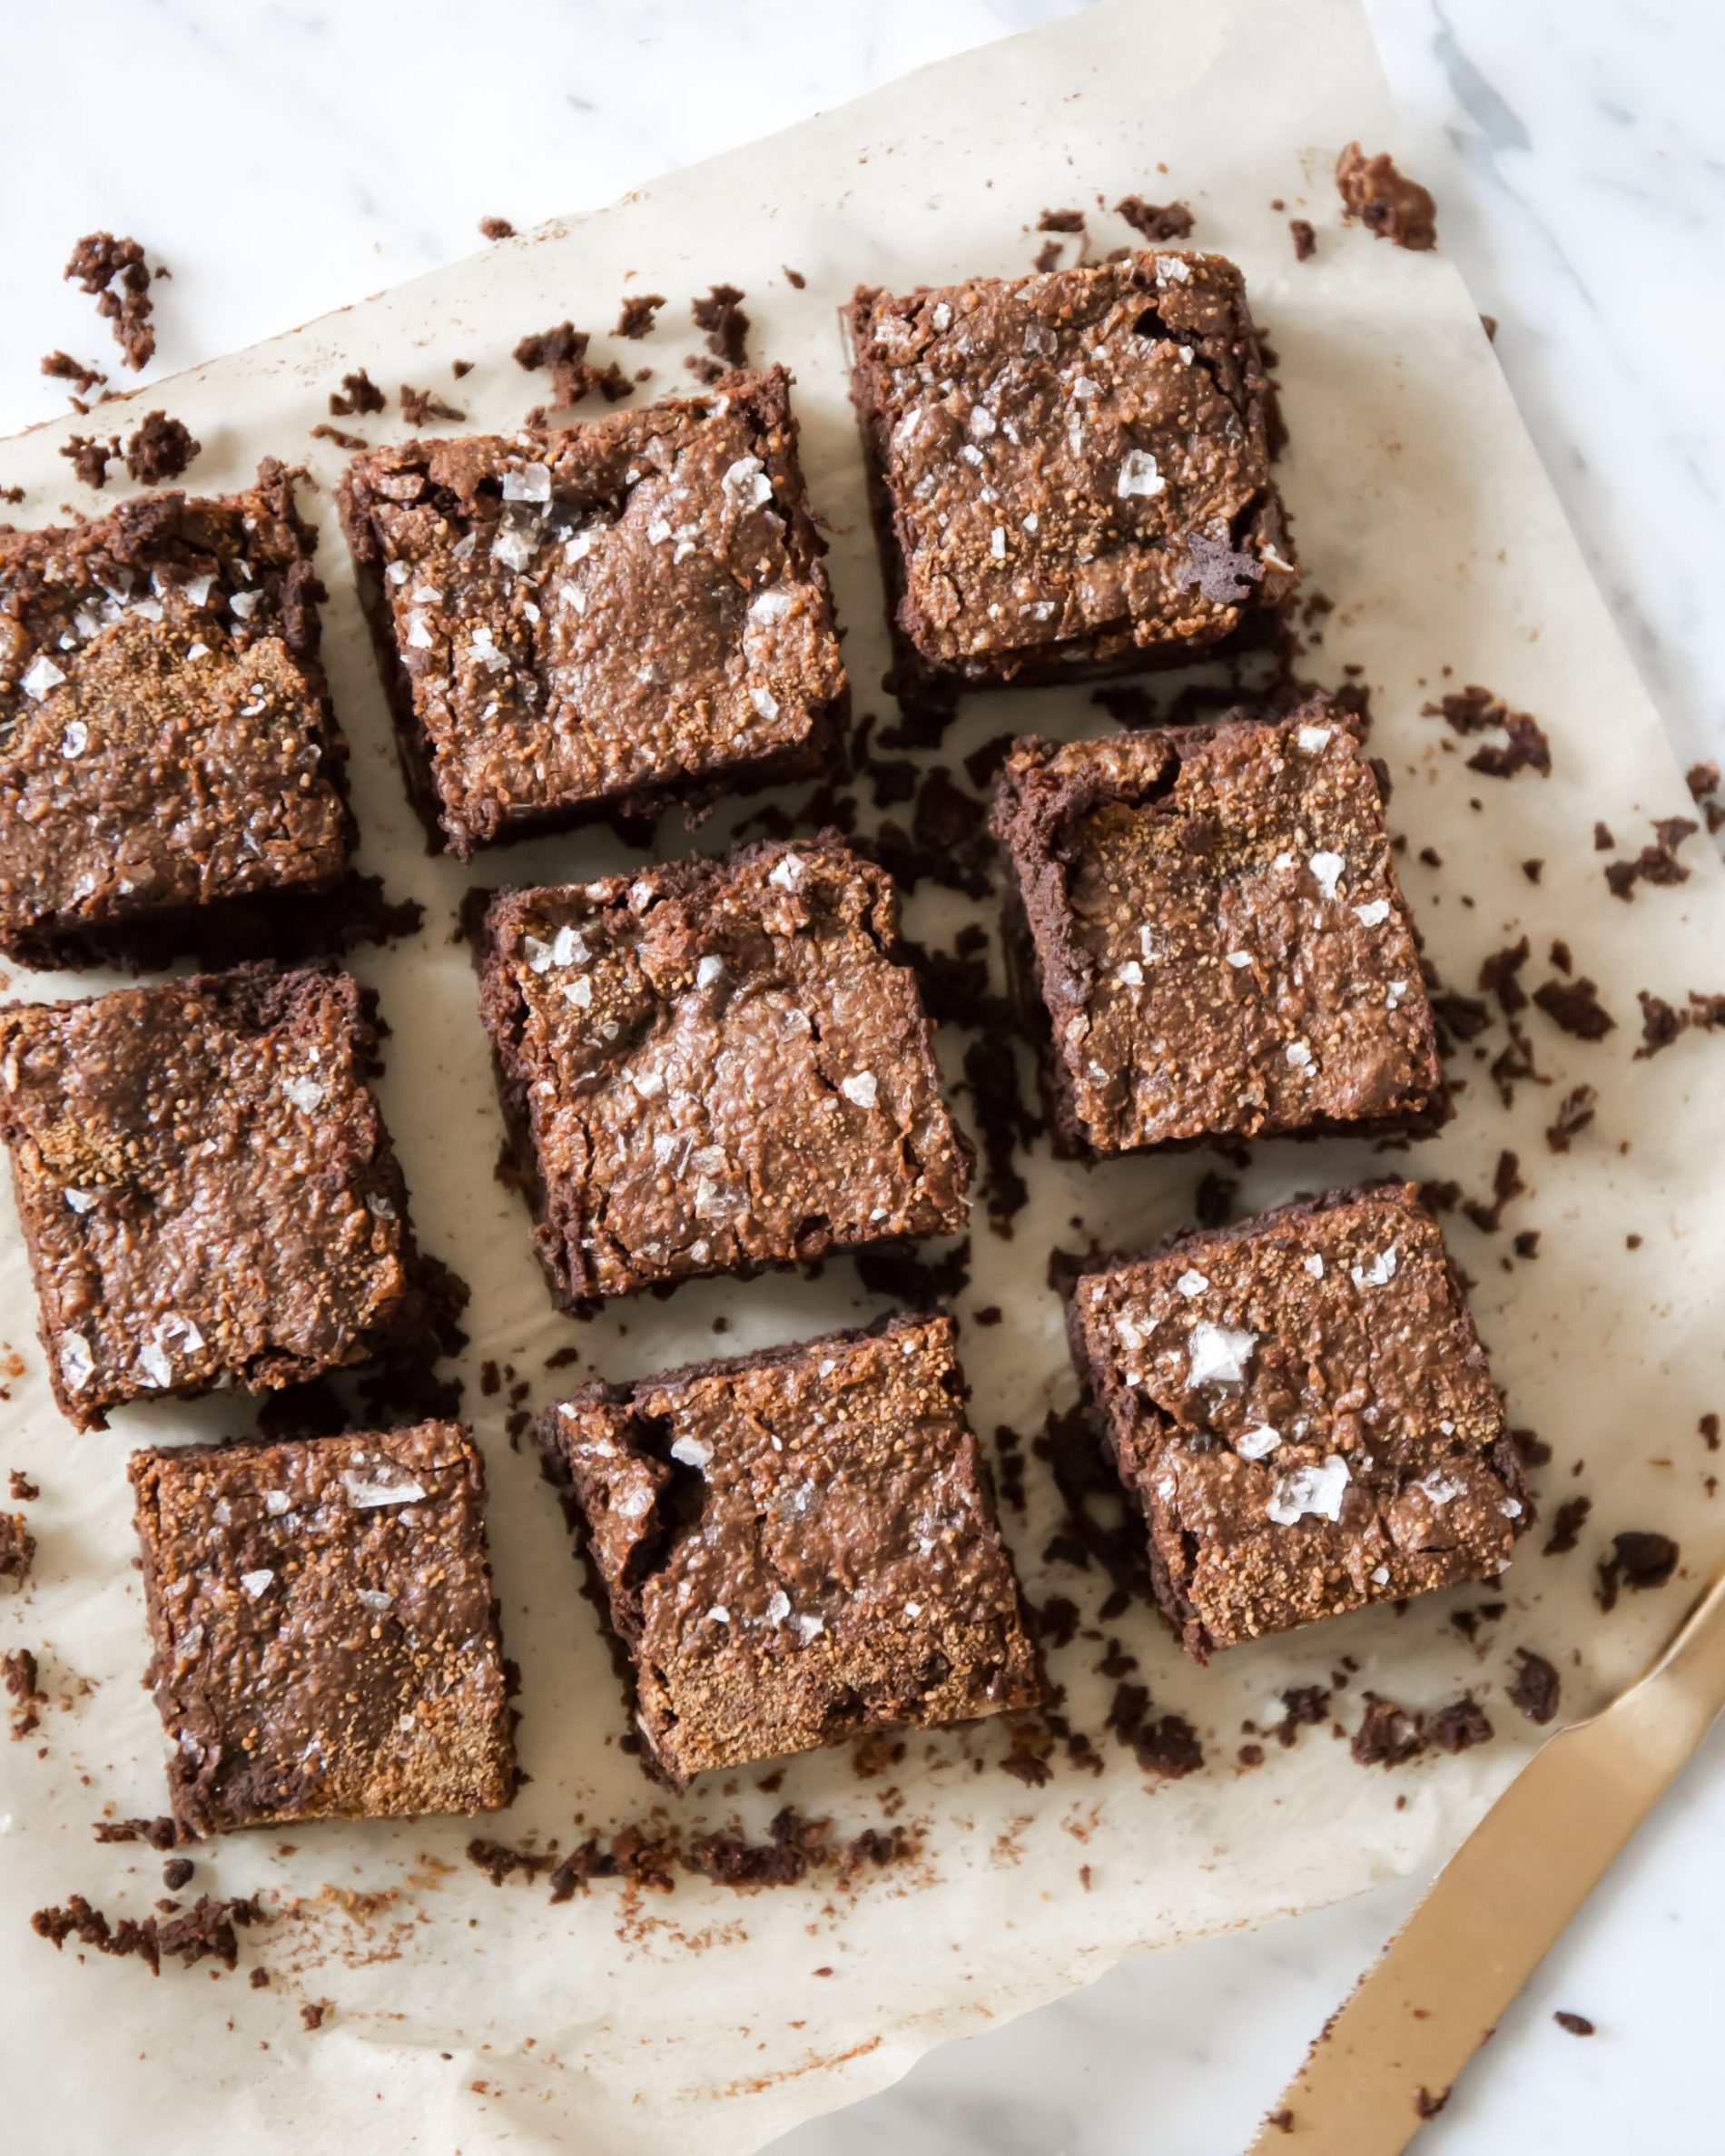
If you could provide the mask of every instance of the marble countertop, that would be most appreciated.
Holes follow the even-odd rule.
[[[157,290],[163,373],[238,346],[471,250],[481,215],[532,222],[602,204],[637,182],[783,126],[928,61],[1067,11],[1058,0],[839,0],[821,12],[818,39],[788,36],[785,10],[752,0],[717,10],[690,1],[514,0],[509,46],[540,58],[516,74],[463,69],[498,34],[488,0],[422,0],[414,11],[307,0],[232,6],[221,0],[86,0],[78,9],[14,10],[5,33],[13,83],[76,87],[11,101],[9,166],[44,176],[0,204],[13,305],[0,311],[0,432],[64,410],[60,389],[35,371],[43,350],[97,351],[90,301],[59,279],[72,238],[97,226],[137,233],[174,274]],[[1725,450],[1715,376],[1725,330],[1725,168],[1716,153],[1725,34],[1718,17],[1674,0],[1513,8],[1497,0],[1367,0],[1410,136],[1409,167],[1438,194],[1443,242],[1500,327],[1496,350],[1615,616],[1687,762],[1725,753],[1725,622],[1714,572]],[[847,2156],[890,2142],[904,2156],[1222,2155],[1241,2146],[1316,2028],[1410,1906],[1423,1881],[1408,1881],[1311,1916],[1122,1967],[1083,1994],[929,2057],[898,2087],[777,2143],[780,2156]],[[1718,1733],[1537,1977],[1421,2148],[1545,2151],[1719,2145],[1711,2013],[1725,1939],[1725,1733]],[[1557,2007],[1590,2016],[1599,2033],[1582,2042],[1555,2026]],[[220,130],[172,123],[179,107],[222,116]]]

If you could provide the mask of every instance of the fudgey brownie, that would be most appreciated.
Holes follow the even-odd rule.
[[[376,1045],[357,984],[346,975],[251,967],[65,1003],[17,1006],[0,1015],[0,1118],[40,1303],[41,1331],[61,1409],[84,1428],[103,1428],[108,1407],[154,1393],[193,1396],[231,1382],[253,1390],[276,1389],[423,1339],[429,1317],[398,1164],[367,1078]]]
[[[946,1234],[964,1225],[971,1150],[947,1114],[916,977],[900,953],[897,893],[888,875],[829,837],[812,843],[768,843],[577,886],[503,892],[488,909],[480,938],[482,1005],[521,1175],[537,1215],[537,1245],[557,1299],[567,1306],[700,1275],[809,1264],[833,1251],[888,1238]]]
[[[961,690],[1188,660],[1274,618],[1298,578],[1270,469],[1267,387],[1239,271],[1218,256],[1153,251],[1092,267],[893,295],[862,289],[852,303],[853,392],[867,449],[877,532],[887,573],[902,683],[937,703]]]
[[[813,774],[833,744],[845,684],[819,538],[806,506],[785,372],[724,376],[709,392],[550,431],[409,443],[355,458],[341,487],[341,504],[410,778],[428,822],[463,860],[482,845],[629,806]]]
[[[1531,1521],[1522,1470],[1479,1340],[1437,1226],[1410,1185],[1390,1183],[1330,1194],[1216,1230],[1179,1236],[1148,1255],[1101,1261],[1078,1276],[1068,1301],[1071,1348],[1124,1488],[1147,1520],[1154,1591],[1193,1655],[1431,1589],[1496,1576]]]
[[[483,1465],[465,1428],[430,1423],[389,1432],[140,1452],[130,1462],[154,1653],[149,1676],[172,1749],[168,1768],[173,1814],[189,1834],[311,1818],[479,1812],[508,1804],[516,1787],[510,1673],[503,1659],[485,1536]]]
[[[0,949],[29,963],[88,962],[140,930],[171,941],[209,909],[246,905],[266,916],[271,898],[328,891],[343,877],[354,837],[344,783],[345,748],[333,719],[320,660],[313,535],[297,515],[290,475],[266,462],[254,487],[227,498],[194,499],[177,493],[138,497],[101,521],[60,529],[0,530]]]
[[[1365,1135],[1427,1130],[1448,1113],[1446,1088],[1412,926],[1393,865],[1378,782],[1351,727],[1320,698],[1281,724],[1242,720],[1070,743],[1019,742],[1001,770],[991,820],[1010,868],[1009,935],[1020,999],[1040,1046],[1051,1123],[1065,1151],[1105,1153],[1226,1137],[1332,1132]]]
[[[695,1774],[813,1748],[868,1729],[941,1724],[1039,1704],[1041,1675],[1016,1576],[1000,1536],[985,1466],[966,1419],[951,1319],[935,1315],[677,1372],[628,1388],[593,1384],[539,1420],[550,1473],[569,1491],[590,1567],[630,1677],[636,1718],[657,1774],[679,1789]]]

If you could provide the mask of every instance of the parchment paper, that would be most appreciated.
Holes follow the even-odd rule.
[[[848,1836],[895,1816],[921,1835],[920,1860],[856,1883],[741,1895],[690,1878],[667,1898],[606,1885],[554,1908],[541,1882],[494,1887],[464,1859],[465,1821],[238,1836],[198,1857],[197,1888],[262,1895],[281,1915],[245,1944],[271,1983],[57,1955],[26,1931],[28,1912],[79,1890],[114,1913],[142,1914],[162,1887],[151,1851],[93,1846],[94,1820],[163,1809],[161,1731],[139,1682],[147,1650],[123,1470],[130,1443],[243,1428],[234,1400],[121,1413],[110,1433],[78,1437],[49,1403],[25,1261],[9,1204],[0,1223],[0,1328],[18,1351],[0,1455],[40,1482],[35,1578],[0,1607],[0,1644],[36,1647],[53,1702],[36,1740],[0,1746],[0,1910],[10,2147],[346,2147],[360,2131],[399,2151],[735,2151],[893,2079],[926,2047],[1089,1980],[1123,1954],[1307,1907],[1439,1857],[1482,1812],[1539,1736],[1502,1696],[1516,1644],[1561,1667],[1566,1716],[1588,1711],[1640,1667],[1725,1541],[1697,1418],[1724,1399],[1717,1314],[1725,1177],[1700,1108],[1719,1090],[1720,1049],[1698,1032],[1641,1062],[1635,991],[1725,988],[1720,873],[1704,838],[1688,843],[1689,882],[1611,898],[1592,835],[1602,819],[1630,852],[1689,802],[1670,748],[1585,574],[1456,273],[1341,225],[1329,172],[1344,141],[1395,148],[1395,120],[1353,0],[1123,0],[925,74],[570,225],[555,225],[172,382],[160,396],[206,445],[190,483],[213,490],[273,452],[335,478],[340,452],[308,438],[343,371],[439,389],[482,427],[511,424],[543,391],[508,357],[518,337],[566,318],[602,334],[628,290],[671,296],[652,340],[596,347],[680,385],[690,296],[725,278],[745,290],[753,352],[794,367],[813,501],[838,529],[832,563],[860,710],[884,713],[880,595],[834,310],[858,280],[902,284],[1028,269],[1042,210],[1087,206],[1100,251],[1131,237],[1096,201],[1186,199],[1199,243],[1238,260],[1277,355],[1292,446],[1280,471],[1311,583],[1336,608],[1311,625],[1307,671],[1368,681],[1412,902],[1444,980],[1471,990],[1481,958],[1526,932],[1533,986],[1562,936],[1620,1025],[1597,1047],[1524,1013],[1542,1074],[1507,1110],[1466,1050],[1460,1117],[1442,1141],[1384,1162],[1364,1147],[1258,1147],[1241,1206],[1400,1165],[1487,1197],[1499,1151],[1513,1148],[1530,1188],[1489,1237],[1454,1214],[1449,1229],[1513,1413],[1554,1449],[1536,1479],[1545,1513],[1578,1491],[1594,1500],[1579,1551],[1551,1558],[1530,1538],[1474,1647],[1449,1620],[1494,1594],[1465,1591],[1228,1654],[1200,1671],[1139,1606],[1110,1624],[1157,1701],[1201,1731],[1206,1770],[1159,1782],[1102,1732],[1111,1686],[1095,1635],[1053,1654],[1071,1721],[1100,1739],[1106,1768],[1027,1787],[1003,1772],[1004,1728],[913,1741],[901,1765],[866,1780],[845,1754],[795,1762],[770,1794],[752,1776],[668,1806],[679,1822],[763,1824],[787,1800]],[[551,1498],[476,1381],[485,1359],[513,1363],[540,1404],[585,1373],[643,1374],[690,1355],[809,1335],[879,1310],[840,1262],[820,1278],[696,1287],[577,1326],[554,1315],[529,1254],[526,1214],[490,1175],[499,1131],[468,959],[449,935],[468,874],[427,854],[406,804],[327,491],[319,497],[333,689],[352,742],[365,865],[429,909],[421,936],[354,959],[392,1029],[382,1088],[423,1238],[474,1284],[468,1396],[493,1474],[491,1529],[531,1784],[491,1834],[543,1843],[647,1818],[656,1795],[618,1744],[621,1702]],[[1201,1157],[1059,1170],[1036,1158],[1034,1205],[1006,1242],[979,1225],[967,1312],[999,1304],[1006,1322],[963,1333],[979,1429],[1033,1431],[1072,1391],[1044,1263],[1051,1244],[1141,1240],[1189,1217]],[[1497,1729],[1489,1746],[1367,1772],[1321,1727],[1240,1771],[1241,1722],[1278,1720],[1284,1687],[1329,1680],[1346,1655],[1359,1666],[1335,1707],[1352,1727],[1366,1688],[1427,1709],[1473,1688]],[[1549,730],[1553,773],[1484,778],[1423,702],[1466,682],[1484,682]],[[1599,1547],[1622,1528],[1663,1528],[1682,1542],[1681,1581],[1602,1614],[1591,1595]],[[1079,734],[1110,724],[1081,690],[971,701],[948,743],[954,757],[1003,729]],[[22,522],[97,506],[54,454],[74,419],[0,448],[0,480],[26,487]],[[1028,1516],[1007,1517],[1034,1599],[1070,1593],[1091,1614],[1106,1583],[1041,1558],[1059,1513],[1044,1466],[1030,1461]],[[604,833],[544,841],[481,863],[488,882],[595,874],[631,857]],[[1561,1157],[1541,1137],[1566,1089],[1596,1085],[1598,1118]],[[919,892],[910,930],[941,941],[970,910]],[[15,994],[87,992],[104,980],[24,977]],[[1285,214],[1317,224],[1316,258],[1296,264]],[[581,1371],[547,1373],[545,1357],[573,1343]],[[1537,1227],[1537,1256],[1511,1261],[1510,1236]],[[304,2033],[296,2007],[330,2001],[325,2027]]]

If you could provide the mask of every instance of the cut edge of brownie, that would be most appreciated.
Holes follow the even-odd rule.
[[[0,567],[8,551],[21,554],[58,537],[86,547],[96,534],[114,532],[121,546],[149,545],[152,524],[184,507],[211,506],[243,517],[251,504],[264,501],[291,536],[298,552],[283,583],[291,586],[280,626],[284,643],[305,681],[320,745],[319,768],[337,799],[340,825],[340,857],[326,873],[202,902],[143,906],[121,918],[87,922],[46,917],[32,921],[0,920],[0,950],[21,964],[41,970],[125,966],[150,968],[210,950],[255,946],[258,958],[269,958],[272,940],[305,932],[319,905],[350,879],[360,837],[349,783],[350,746],[337,715],[322,661],[320,604],[328,595],[312,567],[320,535],[300,514],[294,482],[305,475],[272,458],[264,458],[252,484],[226,496],[192,496],[182,490],[138,496],[89,527],[0,527]]]
[[[714,771],[574,797],[511,816],[494,835],[475,834],[460,822],[452,829],[435,777],[429,743],[414,704],[412,682],[401,660],[382,576],[385,555],[362,495],[373,465],[448,448],[448,442],[414,439],[351,457],[337,490],[337,511],[350,550],[361,609],[367,622],[407,791],[427,834],[429,850],[468,861],[483,850],[616,819],[622,822],[655,820],[675,806],[683,809],[687,828],[695,828],[722,800],[818,776],[843,748],[852,701],[848,672],[836,695],[813,710],[806,741],[730,763]],[[665,400],[668,404],[697,406],[720,396],[753,399],[762,428],[780,426],[787,438],[784,459],[794,499],[774,504],[785,527],[787,546],[800,573],[823,593],[834,641],[842,637],[834,596],[822,560],[828,549],[810,510],[798,448],[801,428],[790,404],[791,374],[783,366],[726,373],[701,397]],[[518,428],[507,438],[548,446],[582,427],[616,427],[663,408],[645,406],[609,417]]]
[[[255,1432],[212,1442],[138,1448],[129,1457],[127,1473],[134,1496],[133,1525],[142,1549],[146,1616],[153,1652],[144,1678],[167,1736],[176,1741],[167,1767],[170,1805],[176,1823],[184,1834],[201,1841],[217,1833],[286,1823],[288,1816],[345,1818],[442,1815],[344,1813],[306,1815],[261,1814],[252,1819],[229,1816],[218,1801],[194,1801],[197,1782],[184,1774],[174,1724],[184,1717],[169,1668],[174,1647],[173,1629],[163,1607],[153,1523],[156,1514],[153,1493],[163,1463],[180,1464],[204,1457],[305,1450],[366,1440],[377,1443],[436,1429],[450,1432],[458,1442],[478,1511],[477,1558],[489,1591],[488,1643],[500,1674],[506,1705],[498,1743],[506,1790],[496,1806],[486,1805],[461,1816],[478,1816],[508,1807],[527,1777],[518,1765],[514,1739],[520,1715],[511,1703],[519,1685],[519,1671],[503,1649],[500,1605],[490,1553],[487,1512],[488,1488],[484,1458],[467,1423],[433,1419],[385,1431],[356,1430],[324,1437],[283,1438]]]
[[[160,1399],[193,1400],[220,1389],[224,1377],[242,1393],[274,1393],[339,1370],[361,1369],[392,1354],[439,1354],[439,1335],[467,1298],[465,1287],[445,1265],[420,1251],[413,1225],[405,1178],[381,1106],[367,1075],[379,1045],[374,1019],[375,994],[333,965],[279,970],[264,961],[256,961],[215,973],[192,975],[142,989],[106,991],[110,994],[144,994],[154,989],[205,989],[218,983],[224,997],[242,1000],[261,995],[271,984],[309,976],[335,984],[349,1005],[360,1080],[376,1115],[378,1141],[372,1159],[401,1231],[402,1297],[384,1322],[356,1337],[349,1353],[339,1361],[321,1360],[273,1348],[207,1379],[165,1386],[143,1385],[95,1399],[67,1388],[38,1283],[42,1251],[34,1206],[25,1203],[8,1130],[6,1147],[16,1206],[37,1300],[37,1327],[55,1401],[64,1417],[84,1432],[106,1430],[110,1410]],[[99,996],[15,1006],[0,1015],[0,1043],[4,1042],[11,1015],[20,1010],[67,1013],[104,999]]]
[[[570,1257],[572,1230],[559,1221],[538,1163],[527,1100],[534,1072],[517,1052],[522,1009],[501,946],[501,935],[511,914],[525,903],[609,886],[621,898],[636,878],[620,873],[586,883],[555,886],[511,886],[471,893],[465,925],[480,988],[481,1016],[490,1043],[493,1071],[505,1127],[503,1162],[508,1179],[520,1190],[533,1219],[535,1249],[557,1307],[580,1317],[628,1293],[672,1294],[687,1281],[706,1278],[752,1279],[764,1273],[800,1271],[833,1256],[890,1245],[893,1238],[860,1244],[831,1238],[800,1246],[796,1255],[713,1266],[606,1295],[584,1292]],[[754,861],[786,852],[836,852],[885,881],[895,902],[892,933],[878,944],[883,961],[908,973],[916,986],[922,1053],[940,1078],[930,1018],[913,957],[896,925],[897,890],[887,871],[856,852],[840,832],[826,828],[807,841],[758,841],[725,853],[655,863],[650,871],[668,896],[685,895]],[[947,1118],[961,1173],[961,1197],[974,1177],[975,1145],[948,1108]],[[931,1235],[961,1233],[966,1221],[961,1216]]]
[[[1053,1154],[1058,1157],[1091,1163],[1137,1155],[1176,1154],[1258,1139],[1305,1142],[1334,1137],[1425,1137],[1444,1127],[1455,1111],[1450,1082],[1434,1041],[1432,1088],[1405,1111],[1357,1120],[1320,1116],[1294,1127],[1268,1127],[1250,1133],[1226,1130],[1158,1140],[1138,1147],[1096,1147],[1073,1101],[1070,1073],[1055,1040],[1040,948],[1031,924],[1031,906],[1050,919],[1058,902],[1051,896],[1034,901],[1027,895],[1026,840],[1031,824],[1064,825],[1099,798],[1103,789],[1073,781],[1054,816],[1044,816],[1030,802],[1011,767],[1011,757],[1023,751],[1053,753],[1070,744],[1030,735],[1016,738],[995,783],[989,826],[1002,855],[1001,940],[1010,992],[1023,1038],[1032,1048]],[[1233,730],[1293,729],[1315,720],[1361,741],[1351,718],[1321,691],[1284,717],[1271,717],[1244,704],[1210,724],[1139,731],[1133,739],[1161,738],[1180,760]],[[1391,858],[1386,870],[1417,951],[1422,941]],[[1038,853],[1058,866],[1058,835],[1052,827]],[[1382,787],[1368,758],[1362,760],[1383,804]]]
[[[818,1354],[940,1326],[944,1330],[955,1380],[954,1406],[972,1441],[977,1485],[1016,1593],[1016,1623],[1032,1655],[1032,1696],[1003,1707],[999,1712],[1032,1709],[1048,1697],[1045,1655],[1033,1605],[1029,1601],[1000,1523],[991,1462],[967,1414],[970,1389],[957,1354],[955,1323],[947,1310],[888,1313],[869,1324],[735,1356],[702,1358],[642,1380],[616,1382],[596,1378],[540,1413],[533,1424],[545,1479],[556,1491],[583,1575],[583,1591],[596,1608],[613,1666],[623,1690],[630,1728],[639,1733],[641,1765],[651,1778],[680,1795],[706,1769],[682,1775],[673,1761],[661,1754],[641,1715],[636,1656],[630,1641],[625,1596],[606,1580],[592,1549],[592,1535],[563,1433],[563,1409],[590,1404],[634,1413],[641,1394],[687,1385],[706,1379],[794,1365]],[[635,1448],[635,1457],[664,1471],[656,1496],[675,1488],[678,1467],[669,1458],[667,1435],[664,1448],[655,1451],[648,1419],[636,1414],[636,1425],[648,1442]],[[637,1585],[687,1521],[675,1515],[659,1523],[648,1554],[638,1566],[631,1560],[624,1585]],[[834,1743],[860,1733],[860,1729],[843,1731]]]
[[[912,298],[977,285],[1031,282],[1010,276],[896,291],[886,286],[859,286],[839,314],[849,364],[851,397],[862,445],[865,483],[885,597],[886,624],[892,652],[892,671],[885,686],[906,711],[932,722],[950,721],[961,694],[1010,687],[1044,687],[1239,657],[1274,642],[1299,582],[1298,558],[1291,539],[1292,519],[1273,482],[1254,515],[1254,527],[1286,546],[1295,566],[1288,590],[1275,602],[1250,605],[1233,631],[1207,643],[1130,647],[1109,657],[1061,656],[1062,651],[1081,654],[1099,641],[1100,632],[1025,656],[1004,653],[995,661],[942,663],[923,653],[902,618],[910,608],[902,521],[890,485],[880,402],[873,391],[872,364],[862,356],[864,326],[880,299]],[[1268,430],[1275,399],[1241,276],[1237,319],[1247,380],[1247,394]],[[1142,262],[1180,250],[1138,250],[1134,259]],[[1236,271],[1227,257],[1209,257]],[[1077,264],[1074,269],[1098,269],[1104,264]]]
[[[1079,1291],[1087,1281],[1179,1253],[1196,1258],[1207,1251],[1250,1241],[1281,1223],[1307,1221],[1369,1201],[1391,1197],[1433,1228],[1455,1304],[1457,1321],[1467,1346],[1478,1354],[1490,1383],[1489,1363],[1460,1274],[1437,1221],[1419,1198],[1417,1186],[1390,1176],[1297,1196],[1285,1204],[1212,1228],[1175,1228],[1145,1247],[1116,1252],[1095,1251],[1064,1269],[1060,1283],[1069,1351],[1079,1382],[1089,1432],[1103,1454],[1126,1503],[1144,1521],[1152,1593],[1187,1653],[1201,1664],[1233,1642],[1215,1642],[1198,1612],[1170,1577],[1153,1533],[1144,1491],[1119,1472],[1116,1451],[1119,1432],[1107,1380],[1092,1356],[1079,1305]],[[1519,1541],[1537,1521],[1537,1511],[1506,1416],[1500,1415],[1500,1431],[1488,1458],[1490,1467],[1522,1510],[1510,1525],[1512,1541]]]

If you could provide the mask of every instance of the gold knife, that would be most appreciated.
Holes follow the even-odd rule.
[[[1537,1753],[1441,1872],[1409,1919],[1325,2031],[1252,2142],[1247,2156],[1285,2156],[1306,2146],[1329,2156],[1395,2156],[1444,2102],[1454,2082],[1650,1810],[1701,1743],[1725,1702],[1725,1577],[1699,1600],[1650,1673],[1597,1715],[1557,1735]]]

